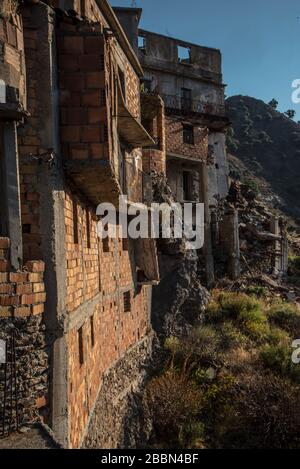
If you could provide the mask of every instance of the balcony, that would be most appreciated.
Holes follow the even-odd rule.
[[[183,98],[179,95],[173,95],[161,94],[165,104],[166,110],[178,112],[179,111],[183,114],[205,114],[217,116],[225,117],[225,105],[216,103],[208,103],[204,101],[206,100],[187,98]]]

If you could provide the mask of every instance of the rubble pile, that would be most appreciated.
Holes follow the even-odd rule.
[[[300,255],[300,243],[299,228],[294,224],[290,224],[290,220],[284,215],[273,208],[271,204],[260,195],[256,195],[250,187],[237,181],[233,181],[231,185],[227,201],[228,205],[237,209],[239,213],[239,225],[241,268],[241,277],[237,280],[233,282],[227,278],[219,279],[217,283],[218,288],[222,288],[235,291],[248,291],[251,286],[256,285],[259,287],[265,288],[269,295],[274,295],[290,301],[300,301],[300,286],[291,284],[289,280],[289,272],[290,266],[287,273],[279,272],[274,266],[274,259],[276,251],[276,245],[281,239],[282,235],[287,236],[289,243],[289,253],[295,256]],[[277,235],[271,232],[271,221],[275,216],[279,217],[280,235]]]

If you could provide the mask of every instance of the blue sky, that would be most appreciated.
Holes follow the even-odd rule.
[[[248,95],[269,101],[274,97],[279,101],[279,108],[282,112],[293,107],[297,112],[296,118],[300,119],[300,104],[292,104],[291,99],[291,84],[294,79],[300,78],[300,0],[254,0],[250,1],[232,0],[136,0],[136,5],[144,10],[140,26],[146,29],[199,44],[220,49],[223,56],[223,70],[224,82],[228,85],[226,91],[227,96],[238,94]],[[112,6],[131,6],[132,0],[110,0]]]

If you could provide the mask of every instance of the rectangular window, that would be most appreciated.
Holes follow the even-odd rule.
[[[130,312],[131,310],[131,292],[129,291],[125,292],[124,292],[123,296],[124,304],[124,312]]]
[[[84,359],[83,342],[83,327],[80,327],[78,331],[78,342],[79,358],[79,362],[81,366],[84,364]]]
[[[183,88],[181,90],[181,107],[183,111],[191,111],[192,109],[192,91],[191,89]]]
[[[90,223],[91,223],[89,210],[87,208],[86,211],[86,228],[87,244],[87,248],[90,249],[91,247],[91,240]]]
[[[90,318],[90,322],[91,338],[91,344],[93,348],[95,344],[94,325],[94,316],[91,316]]]
[[[73,236],[74,244],[78,244],[79,240],[79,234],[78,229],[79,231],[78,222],[78,212],[77,201],[73,198],[72,202],[73,220]]]
[[[187,144],[194,145],[194,127],[191,125],[184,125],[183,128],[183,143]]]
[[[138,49],[145,53],[146,51],[146,38],[143,36],[138,36]]]
[[[152,80],[150,79],[142,79],[141,84],[141,86],[142,92],[149,93],[153,92],[152,91]]]
[[[129,242],[128,238],[122,238],[122,247],[123,251],[128,251],[129,247]]]
[[[104,238],[102,240],[103,248],[103,252],[107,253],[110,252],[109,243],[109,237]]]
[[[183,171],[182,175],[183,193],[183,200],[188,201],[192,200],[192,173],[188,171]]]
[[[178,54],[178,58],[179,62],[186,63],[191,63],[191,51],[190,47],[188,47],[179,45],[177,46]]]

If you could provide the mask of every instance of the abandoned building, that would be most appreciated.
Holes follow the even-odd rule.
[[[155,244],[150,239],[145,247],[141,241],[117,239],[100,240],[96,234],[96,206],[103,201],[117,204],[119,195],[127,193],[129,205],[143,201],[143,189],[148,183],[142,172],[142,147],[154,145],[154,141],[141,123],[140,86],[143,70],[114,13],[106,0],[66,1],[23,1],[21,7],[7,13],[2,8],[0,22],[1,151],[0,314],[0,336],[2,349],[0,369],[0,427],[4,434],[39,416],[53,430],[56,440],[65,447],[76,448],[82,446],[115,447],[122,439],[127,397],[143,380],[143,364],[151,346],[151,287],[159,281]]]
[[[237,212],[229,209],[220,225],[217,220],[218,204],[228,193],[228,169],[224,134],[229,123],[225,113],[220,51],[138,29],[142,10],[135,8],[111,8],[107,0],[26,0],[13,10],[0,9],[0,310],[0,430],[4,436],[28,422],[38,420],[50,427],[58,443],[66,448],[99,447],[108,448],[135,444],[126,424],[130,419],[129,401],[133,393],[139,390],[146,376],[145,365],[151,354],[152,336],[151,312],[152,290],[160,281],[159,263],[155,239],[122,239],[119,225],[119,239],[100,239],[97,235],[97,204],[108,201],[118,208],[119,196],[127,194],[129,206],[150,205],[152,198],[152,172],[165,175],[177,202],[203,202],[205,207],[205,244],[203,250],[207,284],[212,284],[214,279],[214,246],[218,237],[219,246],[228,251],[230,269],[236,274],[239,268],[239,240]]]
[[[181,202],[203,202],[205,207],[205,254],[207,283],[212,285],[214,278],[213,239],[215,213],[219,202],[228,195],[229,174],[226,151],[226,129],[230,123],[225,113],[225,99],[221,65],[221,54],[219,50],[188,43],[181,40],[139,29],[139,22],[141,15],[141,9],[127,8],[113,8],[132,46],[137,53],[144,72],[141,89],[142,103],[149,112],[149,101],[162,100],[165,109],[164,126],[161,125],[162,118],[155,115],[143,115],[143,123],[154,139],[156,144],[152,151],[149,149],[144,150],[144,169],[158,171],[164,170],[176,201]],[[145,157],[151,151],[151,158]],[[236,214],[230,216],[236,219]],[[146,162],[150,161],[150,167]],[[237,224],[233,224],[237,230]]]

